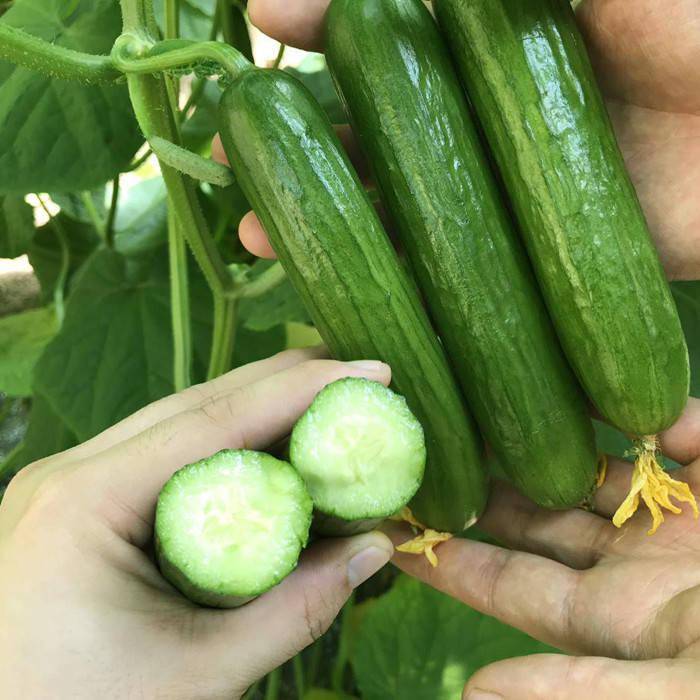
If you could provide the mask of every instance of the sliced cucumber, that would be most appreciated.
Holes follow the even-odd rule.
[[[421,483],[426,462],[426,450],[423,429],[408,407],[404,398],[379,383],[359,378],[345,378],[332,383],[322,390],[293,429],[290,446],[290,460],[305,481],[315,506],[322,514],[347,521],[369,520],[366,530],[376,524],[376,520],[389,516],[403,507],[414,495]]]
[[[313,506],[303,481],[291,465],[266,454],[247,450],[223,450],[208,458],[187,466],[175,473],[162,490],[158,499],[155,523],[156,550],[162,573],[185,596],[196,603],[216,607],[235,607],[266,591],[278,583],[295,568],[300,552],[307,543]]]

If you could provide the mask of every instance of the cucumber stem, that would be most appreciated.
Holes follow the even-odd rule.
[[[207,61],[211,61],[219,65],[232,80],[254,67],[237,49],[221,42],[214,41],[196,42],[191,45],[166,51],[155,55],[145,55],[155,44],[151,45],[138,36],[130,34],[122,34],[115,42],[112,52],[112,61],[115,67],[126,74],[153,74],[190,66]]]
[[[110,55],[95,55],[77,51],[51,43],[12,26],[4,22],[0,22],[0,58],[53,78],[81,81],[91,83],[113,82],[120,77],[120,72],[113,64]]]
[[[695,497],[688,484],[674,479],[665,471],[662,465],[663,460],[657,436],[653,435],[642,437],[634,441],[634,447],[628,454],[636,456],[629,493],[614,515],[612,520],[614,525],[619,528],[635,513],[642,499],[647,506],[652,516],[652,526],[647,535],[653,535],[664,521],[664,517],[661,507],[665,508],[675,514],[680,514],[682,509],[670,501],[671,496],[680,502],[690,503],[696,520],[700,515]]]

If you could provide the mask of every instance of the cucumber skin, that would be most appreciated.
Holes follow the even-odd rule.
[[[383,200],[394,220],[454,369],[485,437],[519,490],[539,504],[553,509],[577,506],[589,497],[595,485],[597,460],[594,433],[583,395],[564,358],[524,252],[511,223],[449,57],[432,17],[420,0],[333,0],[326,18],[326,56],[332,74],[374,173]]]
[[[249,596],[245,597],[219,594],[215,592],[204,589],[190,581],[178,567],[172,565],[167,555],[163,550],[159,539],[156,535],[154,540],[156,556],[161,574],[170,583],[184,596],[189,600],[201,606],[226,609],[240,607],[258,596]]]
[[[243,75],[223,93],[219,111],[219,129],[224,149],[242,188],[264,226],[280,260],[334,357],[341,360],[380,359],[391,365],[394,385],[424,427],[428,457],[424,481],[410,505],[419,519],[436,529],[459,532],[474,523],[485,507],[488,482],[482,464],[482,443],[412,282],[406,276],[372,206],[327,119],[307,89],[292,76],[276,70],[254,70]]]
[[[366,532],[376,529],[386,518],[375,518],[351,520],[346,520],[315,510],[312,525],[313,532],[324,537],[347,537]]]
[[[564,349],[584,388],[602,415],[619,430],[636,435],[652,435],[674,424],[686,404],[689,386],[688,354],[678,315],[639,203],[618,146],[569,2],[562,0],[433,0],[433,5],[505,182],[544,296]]]

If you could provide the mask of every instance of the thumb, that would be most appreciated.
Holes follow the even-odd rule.
[[[698,674],[696,662],[690,660],[662,659],[647,661],[622,661],[599,657],[575,657],[553,654],[540,654],[527,657],[515,658],[491,664],[479,670],[472,676],[464,690],[463,700],[590,700],[593,696],[597,700],[618,700],[623,697],[638,700],[657,700],[661,698],[673,698],[692,697],[697,690]]]
[[[354,589],[385,565],[393,554],[393,546],[388,538],[380,532],[372,532],[349,538],[323,540],[313,545],[304,553],[297,569],[280,584],[259,598],[237,610],[230,612],[229,638],[240,638],[245,633],[246,645],[235,650],[235,666],[247,676],[246,680],[251,683],[289,659],[316,640],[327,630]]]

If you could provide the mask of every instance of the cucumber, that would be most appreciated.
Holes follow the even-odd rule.
[[[524,494],[539,504],[553,509],[578,505],[592,493],[596,477],[596,452],[593,430],[583,395],[564,358],[520,242],[510,220],[489,163],[479,139],[457,77],[434,21],[421,0],[332,0],[326,19],[326,55],[332,74],[372,168],[383,201],[391,215],[447,352],[484,436],[513,482]]]
[[[689,385],[688,354],[678,315],[634,189],[628,175],[568,0],[434,0],[433,4],[504,181],[549,311],[568,359],[598,411],[619,430],[638,436],[652,435],[674,424],[686,404]]]
[[[219,128],[223,146],[239,183],[267,231],[275,251],[333,356],[342,360],[364,358],[381,359],[392,366],[394,388],[403,395],[426,432],[427,462],[424,480],[411,505],[418,519],[435,529],[459,532],[474,523],[485,506],[487,491],[481,441],[412,282],[405,274],[374,210],[326,116],[305,87],[292,76],[277,70],[252,70],[241,76],[223,93],[219,111]]]
[[[397,512],[410,501],[422,481],[426,458],[423,428],[408,407],[405,399],[379,383],[359,378],[344,378],[328,385],[321,391],[293,429],[290,445],[290,461],[304,479],[316,509],[325,516],[351,522],[340,528],[339,535],[371,529],[381,520]],[[320,518],[316,529],[325,534],[333,534],[335,529],[328,517]]]
[[[246,450],[223,450],[210,457],[189,465],[176,472],[164,486],[158,498],[155,522],[155,535],[157,558],[163,576],[191,601],[206,606],[226,608],[238,606],[263,593],[278,583],[295,568],[301,551],[307,543],[312,515],[312,501],[300,476],[289,464],[263,453]]]

